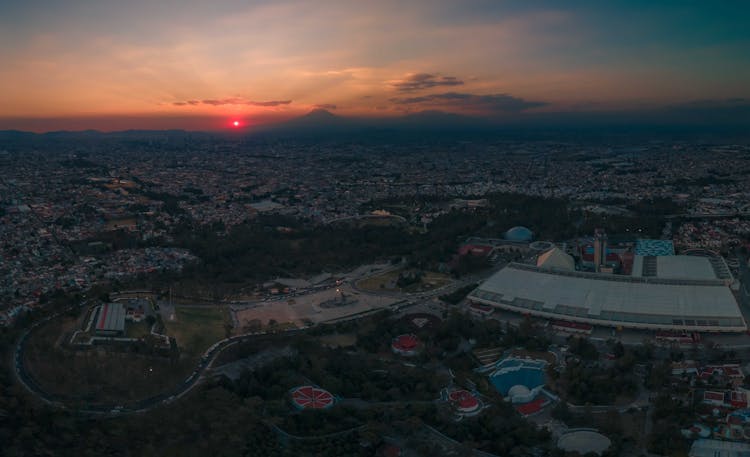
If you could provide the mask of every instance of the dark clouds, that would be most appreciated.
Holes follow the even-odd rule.
[[[178,106],[182,106],[191,105],[196,106],[194,105],[199,105],[201,102],[197,100],[190,100],[186,101],[174,102],[173,105]]]
[[[293,100],[269,101],[254,101],[241,98],[227,98],[225,99],[205,99],[200,101],[196,100],[180,101],[171,103],[175,106],[197,105],[201,104],[214,106],[231,105],[242,105],[266,107],[273,107],[291,104]]]
[[[442,76],[434,74],[422,73],[414,74],[402,80],[396,81],[392,81],[391,85],[399,91],[410,92],[442,86],[455,86],[462,85],[465,83],[454,76]]]
[[[285,100],[283,101],[266,101],[262,102],[250,101],[245,104],[255,106],[271,107],[276,106],[287,105],[291,103],[293,101],[289,100]]]
[[[318,109],[331,110],[335,110],[337,109],[337,105],[333,104],[318,104],[313,106],[315,107],[313,108]]]
[[[444,93],[413,97],[398,97],[389,99],[393,104],[405,106],[414,105],[421,107],[438,108],[492,114],[514,114],[530,109],[549,105],[545,102],[531,101],[505,94],[498,94],[480,95],[465,93],[448,92]]]

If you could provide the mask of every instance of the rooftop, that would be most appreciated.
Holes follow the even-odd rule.
[[[411,334],[403,334],[405,335],[400,335],[395,338],[392,343],[392,347],[399,350],[407,351],[412,350],[416,348],[418,344],[418,340],[416,336]]]
[[[675,254],[674,246],[672,240],[646,239],[639,239],[636,241],[635,252],[636,255],[647,256],[671,256]]]
[[[555,317],[581,322],[642,328],[670,328],[674,327],[699,331],[745,331],[746,325],[736,301],[729,288],[720,281],[633,277],[590,273],[544,270],[532,266],[511,263],[488,279],[470,295],[472,299],[513,310],[548,317]]]
[[[750,457],[750,444],[745,443],[725,441],[712,439],[697,439],[692,445],[689,454],[690,457]]]
[[[120,303],[106,303],[101,306],[97,320],[96,329],[98,331],[124,331],[125,321],[125,307]]]
[[[713,280],[718,279],[710,260],[704,257],[690,256],[681,255],[677,256],[645,256],[636,254],[633,264],[632,276],[638,277],[653,276],[660,278],[675,279]]]
[[[537,260],[537,266],[547,268],[552,268],[571,271],[575,269],[575,260],[568,254],[567,254],[557,247],[552,247],[552,248],[540,255]]]

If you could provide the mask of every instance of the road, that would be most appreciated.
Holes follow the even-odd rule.
[[[750,308],[750,269],[747,264],[748,260],[745,256],[738,252],[739,266],[739,270],[738,275],[741,285],[739,293],[740,303],[744,310]]]
[[[28,338],[44,324],[58,317],[73,308],[69,308],[63,311],[47,317],[35,323],[20,336],[13,352],[12,359],[13,372],[18,381],[24,388],[41,401],[49,405],[87,415],[120,415],[145,412],[161,405],[167,404],[189,393],[193,388],[199,384],[220,353],[227,348],[240,342],[265,336],[267,332],[254,332],[231,337],[217,342],[205,351],[195,369],[184,381],[167,392],[141,400],[124,404],[93,404],[82,407],[75,405],[65,397],[47,392],[33,380],[25,366],[23,354]],[[405,295],[410,299],[424,299],[450,292],[465,285],[476,282],[493,273],[494,268],[491,272],[467,277],[439,289],[420,293]],[[90,307],[92,303],[88,301],[76,306]],[[304,331],[304,329],[290,329],[285,333]],[[399,298],[404,298],[405,294],[397,294]],[[354,279],[351,285],[356,288]],[[362,316],[352,316],[356,318]]]
[[[213,363],[221,352],[227,348],[237,343],[266,336],[267,332],[255,332],[236,336],[219,341],[206,350],[195,369],[184,381],[171,390],[155,396],[122,405],[118,404],[98,404],[79,407],[64,397],[46,392],[33,379],[29,374],[24,363],[23,353],[28,337],[44,324],[64,314],[70,309],[47,317],[35,323],[20,336],[13,352],[12,359],[13,372],[20,384],[34,396],[43,402],[54,407],[70,410],[86,415],[119,415],[146,412],[161,405],[167,404],[189,393],[203,378],[206,371],[210,369]],[[298,332],[305,329],[291,329],[285,333]],[[89,302],[80,306],[89,306]]]

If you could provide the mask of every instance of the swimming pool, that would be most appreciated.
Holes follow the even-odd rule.
[[[547,362],[536,360],[514,359],[504,359],[496,364],[494,372],[489,377],[492,384],[503,396],[508,396],[512,387],[519,385],[526,387],[530,392],[545,384],[545,375],[544,368]]]

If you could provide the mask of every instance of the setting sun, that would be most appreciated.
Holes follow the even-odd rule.
[[[240,122],[238,121],[234,121],[233,124],[234,127],[238,127],[240,126]]]

